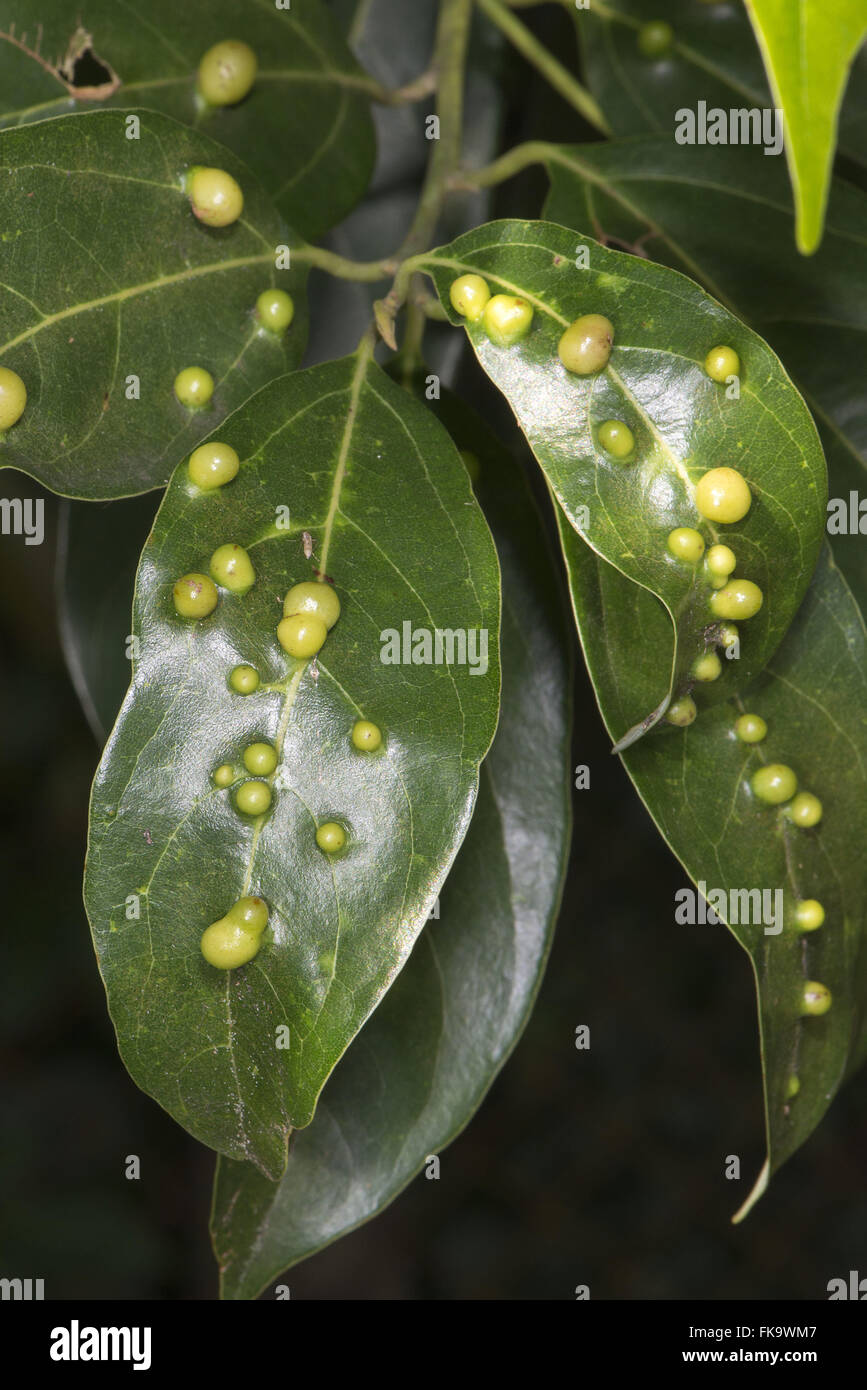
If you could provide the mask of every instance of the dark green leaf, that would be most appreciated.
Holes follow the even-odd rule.
[[[643,715],[651,723],[662,716],[671,693],[688,682],[690,666],[706,646],[713,618],[703,569],[674,559],[666,547],[670,530],[700,522],[693,496],[694,485],[711,466],[734,466],[746,477],[755,500],[744,520],[720,533],[709,523],[701,523],[707,539],[730,542],[738,559],[737,576],[757,582],[766,599],[742,637],[740,662],[701,696],[710,702],[725,698],[764,667],[801,602],[817,557],[823,533],[826,489],[825,465],[813,422],[776,356],[761,339],[685,277],[635,257],[606,249],[552,222],[501,222],[484,225],[424,258],[452,322],[463,322],[449,304],[449,286],[462,272],[479,272],[494,291],[519,295],[533,306],[535,318],[528,336],[511,348],[496,347],[479,321],[466,328],[480,362],[509,401],[570,522],[602,557],[664,600],[677,635],[673,658],[671,636],[665,648],[669,671]],[[560,335],[574,319],[589,312],[604,314],[614,325],[615,341],[608,366],[596,376],[580,377],[567,372],[556,355]],[[718,343],[734,347],[741,361],[740,398],[732,398],[704,372],[705,354]],[[636,437],[634,456],[623,463],[612,459],[597,442],[598,424],[610,418],[626,421]],[[578,247],[583,247],[589,264],[575,265]]]
[[[252,1298],[283,1270],[373,1216],[398,1194],[432,1154],[439,1153],[469,1120],[520,1034],[533,1002],[548,949],[569,842],[570,644],[543,528],[516,464],[473,415],[454,398],[443,396],[440,412],[458,445],[471,451],[482,465],[476,490],[497,541],[503,572],[503,680],[501,717],[494,744],[482,767],[478,800],[469,831],[442,892],[438,919],[427,925],[406,967],[329,1081],[312,1124],[292,1138],[288,1168],[279,1184],[271,1183],[248,1164],[218,1159],[211,1226],[226,1298]]]
[[[658,729],[624,755],[626,769],[665,839],[694,882],[727,894],[728,907],[721,914],[753,963],[758,989],[770,1172],[775,1170],[813,1131],[845,1077],[867,1055],[867,859],[863,852],[867,798],[867,637],[861,615],[826,546],[804,604],[766,672],[735,700],[702,713],[689,729]],[[665,631],[666,616],[654,599],[596,557],[561,518],[561,530],[580,635],[604,720],[615,738],[645,705],[653,685],[652,665]],[[794,829],[781,809],[766,805],[752,794],[748,780],[763,762],[783,762],[796,770],[801,788],[812,790],[824,804],[823,818],[813,830]],[[784,929],[767,931],[768,920],[756,922],[755,903],[749,922],[733,893],[756,889],[782,893]],[[828,985],[834,1000],[826,1016],[805,1018],[799,1013],[800,995],[807,979]],[[819,930],[801,934],[791,920],[795,902],[815,898],[825,906],[826,920]],[[766,740],[750,746],[737,740],[732,724],[744,710],[761,715],[769,725]],[[801,1084],[794,1099],[786,1094],[791,1075]],[[769,1174],[764,1171],[752,1196],[760,1196]]]
[[[0,364],[19,373],[29,391],[26,412],[0,445],[1,462],[26,471],[57,492],[92,499],[135,494],[164,483],[173,467],[255,389],[300,362],[306,337],[305,270],[274,268],[277,248],[295,241],[247,169],[208,138],[153,112],[140,111],[140,139],[126,139],[126,113],[117,111],[66,117],[0,133],[0,241],[4,246],[0,300]],[[221,166],[236,178],[246,195],[241,220],[223,229],[207,228],[193,216],[181,178],[193,164]],[[258,293],[274,283],[290,292],[296,303],[296,319],[281,338],[262,330],[253,316]],[[179,404],[172,389],[176,373],[190,364],[208,368],[217,383],[210,406],[195,412]],[[139,379],[140,399],[130,398],[131,377]]]
[[[36,13],[30,0],[7,0],[0,43],[0,124],[21,124],[94,106],[140,106],[164,112],[228,147],[252,169],[289,222],[311,239],[341,219],[365,192],[376,154],[369,102],[373,85],[352,58],[332,17],[318,0],[301,0],[282,9],[260,0],[208,0],[207,5],[179,5],[173,0],[150,0],[143,6],[120,5],[114,0],[80,0],[72,10],[64,0],[43,0]],[[243,39],[257,54],[260,69],[251,95],[234,107],[206,109],[196,95],[196,74],[201,57],[214,43],[229,38]],[[109,70],[103,85],[82,94],[58,73],[69,52],[83,45]],[[93,68],[81,80],[94,83]]]
[[[153,494],[110,503],[61,503],[56,574],[58,613],[61,641],[69,673],[89,724],[99,744],[105,743],[130,681],[132,602],[138,557],[151,526],[159,499]],[[110,583],[94,582],[98,575],[111,575]]]
[[[85,897],[123,1059],[135,1079],[199,1139],[231,1157],[249,1159],[274,1178],[284,1170],[288,1129],[309,1124],[322,1084],[409,954],[466,830],[477,788],[478,766],[493,736],[498,709],[498,570],[493,544],[451,440],[427,411],[397,387],[364,354],[280,379],[251,398],[219,431],[242,459],[241,472],[217,494],[198,494],[182,465],[173,477],[140,562],[133,625],[142,647],[132,686],[98,771],[93,796]],[[275,636],[286,589],[318,571],[331,575],[344,610],[315,665],[286,658]],[[258,578],[244,597],[223,592],[213,616],[191,625],[175,615],[171,585],[184,573],[207,571],[212,552],[227,541],[248,549]],[[223,974],[205,963],[198,947],[203,930],[251,890],[267,900],[271,915],[261,951],[247,967]],[[279,749],[270,813],[255,820],[237,813],[232,790],[217,791],[210,775],[223,762],[240,769],[242,749],[261,738]],[[467,656],[446,637],[439,664],[384,664],[384,632],[467,629]],[[315,843],[316,826],[335,818],[348,826],[347,849],[330,861]],[[352,725],[363,715],[384,730],[383,751],[360,755],[349,742]],[[236,696],[225,681],[237,662],[256,666],[263,685],[254,695]],[[125,901],[140,896],[141,920],[126,920]],[[489,665],[485,671],[479,628],[487,632]],[[304,557],[304,531],[312,534],[315,554]]]

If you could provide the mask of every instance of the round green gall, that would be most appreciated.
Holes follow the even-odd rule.
[[[795,1098],[799,1092],[800,1088],[800,1083],[799,1078],[793,1074],[788,1077],[786,1088],[786,1099],[790,1100]]]
[[[614,457],[620,459],[627,457],[634,449],[634,436],[632,431],[625,423],[615,420],[607,420],[600,425],[598,431],[598,439],[601,446]]]
[[[289,294],[279,289],[267,289],[259,295],[256,304],[256,315],[260,323],[269,331],[278,335],[283,333],[293,321],[295,309],[293,300]]]
[[[598,314],[589,314],[580,317],[567,328],[559,340],[558,353],[561,362],[568,371],[580,375],[589,375],[597,373],[605,367],[609,359],[614,339],[614,327],[607,318]]]
[[[251,90],[256,76],[257,60],[255,53],[247,44],[239,40],[225,40],[216,44],[205,53],[199,64],[197,85],[201,95],[208,104],[215,107],[234,105],[241,101]]]
[[[274,771],[277,765],[278,758],[276,749],[271,744],[264,742],[255,742],[244,749],[243,758],[244,765],[248,772],[260,776],[268,776]]]
[[[239,471],[240,461],[237,453],[232,446],[218,442],[209,442],[201,445],[193,451],[188,463],[188,474],[192,482],[202,490],[212,490],[233,480]]]
[[[327,637],[327,628],[324,622],[314,615],[298,614],[282,618],[277,628],[277,637],[280,644],[289,655],[298,659],[307,659],[316,655],[323,645]]]
[[[489,338],[496,346],[503,348],[510,347],[525,337],[529,331],[533,318],[533,309],[527,301],[516,296],[498,294],[490,298],[484,307],[482,318],[483,327]]]
[[[189,408],[202,408],[208,404],[213,394],[215,382],[210,373],[204,368],[194,366],[183,369],[176,377],[174,383],[174,392],[179,402]]]
[[[259,672],[253,667],[247,664],[240,664],[232,669],[229,676],[229,687],[238,694],[247,695],[253,693],[258,689],[260,682]]]
[[[320,849],[329,854],[334,853],[342,849],[346,841],[346,832],[338,822],[328,822],[319,827],[316,832],[316,842]]]
[[[797,794],[792,801],[785,809],[785,814],[792,823],[800,828],[810,828],[816,825],[822,819],[823,809],[821,801],[812,793],[804,791]]]
[[[482,315],[491,297],[487,282],[481,276],[474,274],[466,274],[453,281],[449,291],[450,302],[455,311],[472,322],[477,321]]]
[[[222,788],[226,788],[233,782],[235,777],[234,769],[231,764],[226,763],[221,765],[216,768],[213,774],[213,780],[217,787]]]
[[[476,454],[468,450],[460,449],[459,453],[472,483],[474,484],[479,480],[481,473],[481,466],[478,458]]]
[[[805,932],[816,930],[822,926],[825,920],[825,911],[823,906],[817,899],[797,901],[794,912],[794,921],[796,926],[800,931]]]
[[[222,228],[236,222],[242,213],[244,203],[242,190],[233,177],[223,170],[197,165],[190,172],[187,182],[187,189],[191,200],[192,210],[197,219],[209,227]]]
[[[762,741],[767,735],[767,723],[762,717],[752,713],[745,713],[736,720],[734,727],[737,738],[741,741],[750,744]]]
[[[719,467],[711,470],[703,475],[696,486],[694,495],[696,507],[701,515],[712,522],[731,524],[740,521],[749,511],[752,499],[748,483],[738,471],[729,467]]]
[[[751,784],[753,792],[760,800],[773,805],[778,805],[788,801],[793,797],[797,789],[797,777],[793,770],[785,764],[772,763],[761,767],[752,775]]]
[[[255,573],[247,551],[236,543],[227,543],[217,548],[210,559],[210,572],[213,579],[223,587],[234,593],[242,594],[247,592],[255,581]]]
[[[246,815],[257,816],[265,813],[271,805],[272,795],[270,787],[264,781],[244,781],[235,793],[235,804],[238,810]]]
[[[725,623],[720,625],[718,636],[718,641],[725,650],[736,645],[739,641],[739,631],[736,625],[732,623]]]
[[[341,606],[339,598],[333,587],[327,583],[314,581],[306,581],[291,587],[284,598],[283,613],[285,618],[298,615],[315,616],[323,622],[328,630],[332,629],[340,616]]]
[[[216,586],[209,577],[200,573],[193,572],[182,577],[173,585],[173,598],[175,608],[179,615],[185,618],[201,619],[210,615],[217,606],[219,596]]]
[[[685,527],[679,527],[670,532],[667,539],[667,546],[672,555],[681,560],[691,563],[696,563],[704,553],[705,543],[699,532],[691,528]]]
[[[708,652],[696,659],[692,667],[692,674],[696,680],[703,682],[711,682],[717,680],[722,673],[722,664],[716,652]]]
[[[740,363],[738,355],[733,349],[727,346],[720,345],[711,349],[706,356],[704,365],[707,375],[713,380],[719,383],[725,383],[730,376],[737,376],[740,372]]]
[[[241,898],[230,908],[223,920],[229,921],[243,930],[256,935],[261,935],[267,925],[269,913],[267,905],[263,899],[257,896],[248,895]]]
[[[821,1016],[828,1012],[832,1003],[831,991],[822,983],[815,981],[808,981],[804,986],[801,997],[801,1013],[807,1016]]]
[[[17,373],[8,368],[0,367],[0,432],[7,430],[19,420],[24,411],[27,400],[27,392],[24,382]]]
[[[360,720],[354,724],[352,731],[352,742],[356,749],[363,751],[374,751],[380,747],[382,740],[381,730],[370,721]]]
[[[261,946],[261,934],[251,932],[225,918],[210,925],[202,935],[200,943],[202,954],[209,964],[219,969],[228,970],[242,966],[254,958]]]
[[[710,547],[707,553],[705,562],[708,571],[715,580],[719,579],[724,580],[734,571],[737,563],[734,552],[727,545],[717,544]]]
[[[673,41],[674,33],[671,25],[664,21],[653,21],[643,24],[638,33],[637,41],[640,52],[646,57],[657,58],[662,56],[670,50]]]
[[[711,594],[709,602],[712,610],[716,617],[726,619],[746,620],[758,613],[763,603],[763,593],[759,586],[751,581],[743,579],[726,582],[723,588]]]
[[[667,722],[678,727],[686,727],[693,723],[697,715],[697,709],[694,701],[690,695],[684,695],[672,702],[667,711],[665,717]]]

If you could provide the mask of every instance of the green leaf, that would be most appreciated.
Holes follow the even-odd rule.
[[[0,124],[17,125],[99,105],[148,107],[173,117],[228,147],[251,168],[289,222],[312,240],[344,217],[365,191],[374,165],[375,143],[369,103],[373,85],[354,61],[332,16],[319,0],[308,0],[283,8],[256,0],[208,0],[208,5],[182,6],[171,0],[149,0],[145,7],[120,6],[113,0],[80,0],[73,11],[64,0],[41,0],[37,24],[31,0],[8,0],[0,42]],[[255,50],[260,68],[252,92],[233,108],[206,108],[196,94],[196,74],[201,57],[213,44],[228,38],[240,38]],[[93,64],[78,80],[69,58],[81,47],[109,70],[95,87]],[[89,85],[86,94],[76,90],[81,79]]]
[[[789,0],[750,0],[746,8],[761,49],[776,104],[785,111],[786,153],[796,201],[798,246],[803,254],[813,253],[820,242],[836,144],[839,111],[851,64],[867,33],[867,11],[862,0],[836,0],[831,14],[825,0],[800,0],[794,10]]]
[[[792,239],[792,215],[784,169],[755,150],[674,148],[669,140],[653,137],[634,141],[552,149],[548,165],[552,184],[545,215],[577,227],[602,226],[606,234],[641,244],[650,255],[687,271],[770,342],[803,392],[819,426],[830,469],[832,496],[849,503],[849,493],[863,486],[863,469],[867,464],[867,434],[862,365],[867,353],[867,240],[867,196],[839,179],[833,183],[823,245],[807,263],[795,250]],[[863,606],[867,606],[867,556],[857,527],[854,535],[833,538],[834,551]]]
[[[218,1159],[211,1228],[226,1298],[252,1298],[285,1269],[374,1216],[402,1190],[432,1154],[439,1153],[467,1123],[520,1035],[532,1007],[549,947],[569,845],[570,642],[544,530],[516,463],[460,401],[444,394],[439,411],[460,447],[471,450],[482,465],[476,489],[497,542],[503,570],[503,681],[501,718],[493,747],[482,766],[478,799],[469,831],[442,891],[438,917],[425,928],[407,965],[330,1080],[311,1125],[293,1136],[287,1170],[279,1183],[271,1183],[249,1164]]]
[[[178,458],[189,452],[255,389],[300,362],[306,338],[305,270],[275,270],[276,249],[295,241],[246,167],[208,138],[156,113],[139,111],[140,139],[126,139],[128,112],[94,112],[47,121],[0,134],[2,280],[0,286],[0,364],[17,372],[28,389],[25,413],[0,444],[1,462],[30,474],[56,492],[93,499],[135,494],[165,483]],[[226,228],[207,228],[195,218],[181,183],[185,172],[196,163],[224,168],[241,184],[246,200],[241,219]],[[297,317],[282,338],[264,331],[253,317],[258,293],[274,283],[291,292]],[[196,412],[180,405],[173,392],[174,376],[189,364],[208,368],[217,383],[210,406]]]
[[[85,898],[122,1056],[134,1079],[196,1137],[228,1156],[250,1160],[274,1179],[284,1170],[288,1129],[308,1124],[324,1081],[409,954],[466,830],[476,794],[479,763],[491,742],[497,719],[499,582],[495,550],[453,444],[430,414],[393,384],[364,353],[272,382],[222,425],[219,435],[243,460],[237,478],[215,493],[198,493],[182,464],[172,478],[138,569],[133,629],[142,646],[130,691],[103,757],[93,790]],[[318,571],[332,576],[344,610],[315,664],[287,659],[275,636],[285,591]],[[206,571],[213,551],[229,541],[247,548],[258,578],[245,596],[223,591],[213,616],[190,624],[173,611],[172,584],[184,573]],[[202,931],[248,891],[265,898],[271,913],[260,954],[244,969],[224,973],[206,964],[199,949]],[[274,743],[279,755],[270,812],[255,820],[236,811],[233,790],[216,790],[211,773],[228,761],[242,778],[241,752],[257,739]],[[384,633],[428,630],[432,664],[387,664]],[[359,754],[349,741],[353,723],[364,716],[383,729],[382,752]],[[335,818],[347,826],[347,848],[330,859],[315,844],[316,827]],[[239,662],[255,665],[263,682],[256,694],[239,697],[227,685],[228,672]],[[467,631],[464,662],[458,637],[433,648],[433,630]],[[131,894],[140,900],[140,920],[126,920],[125,903]],[[303,531],[313,538],[314,556],[304,557]],[[487,670],[480,629],[488,634]]]
[[[741,1215],[763,1190],[768,1176],[814,1131],[844,1079],[867,1056],[867,860],[863,852],[867,798],[867,639],[863,619],[826,545],[805,602],[766,672],[738,698],[700,714],[688,729],[661,728],[623,755],[624,765],[661,833],[694,882],[725,892],[728,907],[720,913],[751,959],[757,983],[766,1107],[768,1163]],[[652,663],[664,634],[665,615],[654,599],[593,555],[561,517],[560,527],[581,639],[603,717],[613,738],[628,725],[650,696]],[[763,762],[785,762],[823,802],[823,819],[810,831],[792,827],[781,810],[760,802],[751,792],[748,779]],[[745,924],[740,900],[730,894],[755,889],[782,893],[784,929],[770,933],[754,913]],[[799,996],[807,979],[822,982],[832,990],[832,1007],[823,1017],[802,1017]],[[819,930],[801,934],[790,918],[795,902],[813,897],[823,903],[827,919]],[[742,744],[733,733],[734,720],[743,711],[758,713],[768,724],[767,738],[757,744]],[[794,1099],[786,1093],[791,1075],[801,1084]]]
[[[151,526],[159,500],[151,494],[109,503],[61,503],[57,549],[56,582],[59,628],[65,661],[84,713],[99,745],[104,744],[130,682],[132,603],[138,557]],[[111,574],[111,583],[94,584],[94,556],[99,555],[100,574]]]
[[[708,541],[725,540],[738,556],[737,576],[757,582],[766,600],[742,637],[740,662],[700,696],[706,703],[725,698],[766,665],[803,598],[821,545],[826,491],[825,465],[813,422],[776,356],[758,336],[690,281],[666,268],[606,249],[553,223],[504,221],[485,225],[423,258],[452,322],[465,323],[450,306],[449,287],[463,272],[481,273],[493,290],[520,296],[534,307],[534,320],[529,335],[506,349],[490,341],[480,320],[466,328],[481,365],[507,398],[568,519],[600,555],[665,602],[677,637],[664,645],[669,667],[633,736],[662,717],[671,694],[688,683],[691,664],[705,650],[714,620],[702,566],[686,565],[669,554],[666,537],[673,528],[700,524]],[[735,466],[747,479],[755,501],[743,521],[723,529],[701,522],[693,497],[694,485],[710,466]],[[599,375],[580,377],[567,372],[558,359],[558,338],[572,321],[589,312],[605,315],[614,324],[614,346],[607,366]],[[732,398],[704,372],[705,356],[717,344],[730,344],[741,358],[739,398]],[[597,441],[601,421],[624,420],[635,434],[635,454],[624,462],[612,459]]]

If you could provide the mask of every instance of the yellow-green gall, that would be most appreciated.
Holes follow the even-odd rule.
[[[260,776],[269,776],[275,769],[278,761],[277,752],[273,745],[260,741],[250,745],[244,750],[243,757],[244,765],[248,772]]]
[[[821,1016],[828,1012],[832,1003],[831,991],[822,983],[815,981],[808,981],[804,986],[801,997],[801,1013],[808,1016]]]
[[[763,603],[763,593],[759,586],[750,580],[736,579],[726,583],[723,588],[711,594],[709,602],[713,612],[718,618],[728,619],[747,620],[759,611]]]
[[[722,664],[716,652],[707,652],[696,659],[692,667],[692,674],[696,680],[703,682],[711,682],[717,680],[722,673]]]
[[[705,561],[707,570],[714,580],[725,580],[734,571],[737,562],[734,552],[725,544],[715,544],[708,550]]]
[[[767,723],[761,716],[751,713],[745,713],[736,720],[734,727],[737,738],[741,741],[750,744],[762,741],[767,736]]]
[[[267,925],[269,913],[267,905],[263,899],[257,896],[248,895],[241,898],[228,910],[225,919],[247,931],[260,935]]]
[[[210,572],[214,580],[222,586],[234,593],[246,593],[255,581],[255,573],[247,551],[236,543],[227,543],[217,548],[210,559]]]
[[[196,572],[192,572],[180,578],[173,586],[173,598],[175,608],[179,615],[185,618],[201,619],[211,614],[217,606],[219,596],[216,586],[208,576]]]
[[[614,327],[607,318],[598,314],[588,314],[580,317],[567,328],[559,340],[558,353],[561,362],[568,371],[581,375],[595,374],[605,367],[609,359],[614,339]]]
[[[240,785],[235,794],[235,803],[238,810],[250,816],[257,816],[266,812],[271,805],[272,795],[270,787],[264,781],[245,781]]]
[[[230,921],[226,918],[222,918],[208,927],[202,935],[200,942],[201,952],[207,962],[218,969],[228,970],[242,966],[254,958],[261,946],[261,933],[253,933]]]
[[[256,304],[256,314],[259,321],[267,330],[275,334],[282,334],[292,323],[294,316],[294,302],[289,294],[279,289],[267,289],[259,295]]]
[[[233,668],[229,676],[229,684],[232,690],[239,694],[246,695],[253,693],[259,688],[260,678],[258,671],[253,667],[247,664],[240,664]]]
[[[732,623],[725,623],[720,625],[718,633],[718,640],[724,649],[730,648],[739,643],[739,631],[736,625]]]
[[[705,371],[710,378],[719,383],[725,383],[730,376],[737,376],[740,372],[740,363],[738,355],[731,347],[720,345],[710,349],[705,359]]]
[[[255,80],[257,65],[256,54],[247,44],[239,40],[230,39],[221,41],[210,48],[201,59],[198,70],[198,91],[209,105],[219,107],[237,104],[249,93]]]
[[[380,747],[382,740],[381,730],[370,721],[360,720],[354,724],[352,731],[352,744],[361,751],[374,751]]]
[[[233,177],[221,169],[196,165],[190,172],[187,181],[187,187],[194,215],[205,225],[216,228],[225,227],[237,221],[242,212],[244,202],[242,190]]]
[[[696,486],[694,495],[696,507],[702,516],[713,522],[731,524],[740,521],[749,511],[752,499],[748,483],[738,471],[729,467],[721,467],[710,470],[701,478]]]
[[[698,531],[687,527],[679,527],[670,532],[667,539],[667,546],[672,555],[679,559],[689,563],[696,563],[701,557],[704,552],[705,544],[704,540]]]
[[[234,781],[235,775],[234,769],[231,764],[226,763],[221,765],[216,768],[213,774],[213,780],[217,787],[222,788],[226,788]]]
[[[298,614],[282,618],[277,628],[277,637],[280,644],[289,655],[298,659],[307,659],[316,655],[326,640],[328,630],[324,622],[315,615]]]
[[[634,436],[632,430],[623,422],[616,420],[607,420],[600,425],[598,431],[598,439],[600,444],[609,454],[619,459],[627,457],[634,449]]]
[[[685,727],[693,723],[697,714],[697,709],[694,701],[690,695],[684,695],[673,701],[666,712],[665,718],[667,722],[678,727]]]
[[[340,616],[341,606],[338,595],[332,586],[324,582],[306,581],[291,587],[285,596],[283,608],[284,617],[291,617],[296,615],[315,616],[323,622],[328,630],[332,629]]]
[[[469,450],[461,449],[459,453],[472,483],[478,482],[481,472],[481,466],[477,455]]]
[[[792,823],[801,828],[810,828],[816,825],[822,819],[823,811],[822,803],[814,794],[805,791],[797,794],[792,801],[785,809],[785,814]]]
[[[19,420],[24,411],[27,400],[27,391],[22,378],[15,372],[8,368],[0,367],[0,432],[7,430]]]
[[[491,297],[487,283],[481,276],[474,274],[466,274],[452,281],[449,292],[450,301],[455,311],[473,323],[480,318]]]
[[[669,23],[659,20],[645,23],[638,32],[637,41],[640,52],[646,57],[659,58],[670,50],[674,35],[674,31]]]
[[[188,473],[191,481],[202,490],[212,490],[233,480],[239,471],[240,461],[237,453],[232,446],[219,442],[210,442],[201,445],[193,451],[188,463]]]
[[[772,763],[761,767],[752,775],[751,784],[753,792],[762,801],[774,805],[789,801],[794,795],[797,789],[797,777],[794,771],[785,764]]]
[[[531,326],[533,318],[533,310],[530,304],[520,297],[502,294],[498,294],[490,298],[484,307],[482,321],[484,329],[491,341],[497,346],[503,348],[510,347],[525,337]]]
[[[790,1100],[795,1098],[799,1092],[800,1088],[800,1083],[799,1078],[793,1074],[788,1077],[786,1085],[786,1099]]]
[[[825,920],[825,911],[823,906],[818,900],[812,899],[797,901],[794,911],[794,921],[796,926],[800,931],[805,932],[816,930],[822,926]]]
[[[318,828],[316,832],[316,842],[320,849],[329,854],[334,853],[343,848],[346,840],[345,830],[338,822],[327,822]]]
[[[174,392],[179,402],[189,408],[202,408],[208,404],[213,394],[215,382],[212,376],[205,368],[192,366],[182,370],[174,379]]]

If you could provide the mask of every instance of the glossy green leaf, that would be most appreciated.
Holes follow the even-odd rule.
[[[495,550],[454,447],[440,424],[362,355],[279,379],[255,395],[219,429],[242,460],[239,476],[215,493],[199,493],[182,464],[172,478],[139,566],[133,628],[141,643],[133,683],[100,765],[92,797],[85,898],[122,1056],[134,1079],[200,1140],[277,1178],[285,1166],[287,1131],[310,1122],[322,1084],[409,954],[466,830],[475,797],[479,763],[490,743],[497,719],[499,582]],[[344,610],[315,663],[287,658],[275,637],[283,594],[318,571],[330,575]],[[223,591],[211,617],[189,623],[175,614],[171,586],[185,572],[206,572],[214,549],[230,541],[246,548],[257,580],[244,596]],[[260,952],[246,968],[223,973],[205,963],[199,945],[203,930],[248,891],[265,898],[271,915]],[[242,779],[242,750],[257,739],[273,743],[279,754],[269,813],[254,819],[235,810],[235,789],[217,790],[211,773],[227,761]],[[380,753],[358,754],[349,736],[361,716],[377,723],[385,736]],[[329,858],[315,844],[316,827],[335,819],[347,829],[345,850]],[[231,668],[252,663],[263,681],[256,694],[237,696],[226,683]],[[390,631],[414,633],[409,664],[391,664]],[[140,901],[140,919],[128,920],[125,904],[132,894]],[[313,555],[305,556],[304,531],[312,536]]]
[[[441,413],[459,447],[471,450],[482,466],[476,490],[497,541],[503,571],[502,708],[496,739],[481,769],[479,796],[469,831],[443,889],[437,918],[427,925],[407,965],[330,1079],[311,1125],[293,1136],[287,1170],[279,1183],[271,1183],[249,1164],[218,1159],[211,1228],[226,1298],[252,1298],[285,1269],[376,1214],[465,1126],[522,1031],[536,994],[551,935],[569,843],[570,644],[545,534],[520,472],[509,455],[459,402],[443,395]]]
[[[846,1075],[867,1056],[867,860],[863,853],[867,799],[867,636],[859,609],[825,546],[806,600],[766,672],[730,702],[703,712],[688,729],[659,728],[623,755],[627,771],[665,839],[694,882],[727,895],[721,915],[751,958],[757,983],[766,1107],[768,1161],[750,1200],[761,1195],[768,1177],[814,1130]],[[643,708],[653,687],[652,668],[665,631],[666,616],[653,598],[596,557],[561,518],[561,532],[582,643],[606,726],[615,739]],[[782,810],[760,802],[750,791],[750,778],[759,765],[785,762],[823,802],[823,820],[809,831],[792,827]],[[832,992],[831,1010],[822,1017],[803,1017],[799,997],[807,980],[823,982]],[[827,919],[820,929],[802,934],[791,919],[795,902],[813,897],[823,904]],[[744,710],[761,715],[769,727],[764,741],[750,745],[737,740],[732,725]],[[757,889],[770,893],[761,916],[733,894]],[[793,1075],[800,1084],[794,1099],[787,1091]],[[685,932],[714,928],[684,925]]]
[[[138,111],[139,138],[126,139],[128,113],[117,111],[70,116],[0,133],[0,246],[0,365],[18,372],[29,392],[25,413],[0,444],[0,461],[33,475],[57,493],[92,499],[135,494],[164,483],[174,466],[255,389],[300,362],[307,334],[303,269],[275,269],[275,250],[295,240],[247,169],[207,137],[154,112]],[[240,220],[225,228],[207,228],[194,217],[181,182],[186,171],[197,163],[225,168],[243,188],[246,203]],[[282,338],[264,331],[253,316],[258,293],[274,283],[289,291],[296,303],[296,318]],[[172,391],[176,374],[190,364],[208,368],[217,383],[209,406],[193,412],[180,404]]]
[[[552,150],[548,165],[552,183],[545,214],[579,228],[600,227],[609,235],[640,244],[644,252],[690,273],[770,342],[802,391],[818,423],[829,465],[832,497],[848,505],[851,492],[863,491],[863,470],[867,463],[867,423],[862,364],[867,354],[867,195],[840,180],[833,183],[822,247],[808,262],[795,251],[792,235],[792,214],[785,171],[756,150],[674,148],[668,139],[653,138]],[[863,606],[867,606],[867,563],[856,510],[855,534],[831,535],[835,551]]]
[[[746,7],[760,46],[776,104],[785,112],[786,152],[795,195],[797,214],[797,243],[803,254],[812,253],[820,242],[837,138],[838,115],[851,64],[867,33],[867,9],[862,0],[837,0],[831,10],[824,0],[799,0],[794,8],[789,0],[748,0]]]
[[[164,112],[228,147],[252,169],[289,222],[312,239],[342,218],[362,195],[372,172],[375,148],[369,100],[373,85],[356,64],[327,8],[318,0],[298,0],[285,8],[255,0],[208,0],[208,5],[179,5],[172,0],[150,0],[143,6],[118,5],[114,0],[81,0],[72,10],[64,0],[44,0],[36,13],[30,0],[7,0],[0,42],[0,124],[15,125],[100,106],[140,106]],[[258,74],[253,90],[240,104],[222,108],[205,107],[196,94],[196,74],[201,58],[213,44],[228,38],[243,39],[258,56]],[[69,66],[70,58],[80,49],[93,55],[89,65]],[[101,77],[92,58],[104,67]]]
[[[57,550],[56,581],[59,630],[66,664],[83,711],[100,746],[106,741],[131,679],[133,590],[139,555],[154,518],[159,499],[154,493],[111,503],[78,503],[65,500],[61,503]],[[111,574],[111,583],[94,583],[94,556],[98,554],[101,573]]]
[[[512,347],[497,347],[478,320],[466,328],[481,365],[506,396],[567,517],[596,552],[665,602],[677,635],[666,643],[668,671],[634,736],[663,716],[670,694],[684,686],[692,663],[706,648],[708,627],[715,621],[709,603],[711,590],[702,568],[673,558],[666,541],[673,528],[700,525],[708,544],[721,539],[736,551],[738,577],[753,580],[764,592],[764,605],[743,631],[740,666],[701,693],[706,702],[722,699],[765,666],[801,602],[822,541],[826,491],[825,464],[812,419],[777,358],[764,341],[686,278],[660,266],[605,248],[554,223],[506,221],[484,225],[424,258],[452,322],[466,323],[451,307],[448,288],[459,275],[472,271],[485,277],[492,291],[518,295],[534,307],[530,334]],[[606,369],[594,376],[575,376],[562,366],[557,352],[560,335],[573,320],[589,312],[605,315],[614,326],[614,346]],[[754,501],[743,521],[724,528],[700,521],[693,487],[709,468],[732,465],[747,479]],[[717,343],[732,346],[740,357],[739,395],[707,377],[703,360]],[[610,419],[626,421],[635,436],[634,454],[622,462],[609,456],[598,441],[599,424]]]

